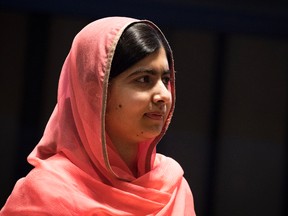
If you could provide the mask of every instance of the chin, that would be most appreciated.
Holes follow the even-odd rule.
[[[143,135],[149,139],[153,139],[160,135],[162,131],[162,126],[159,130],[157,127],[157,130],[153,129],[155,130],[150,130],[143,133]]]

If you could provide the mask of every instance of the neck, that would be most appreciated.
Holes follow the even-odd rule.
[[[138,171],[137,164],[138,144],[134,143],[119,142],[115,142],[112,140],[113,145],[115,146],[119,154],[126,164],[135,177],[136,176],[137,176]]]

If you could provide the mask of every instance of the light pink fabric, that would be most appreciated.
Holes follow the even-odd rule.
[[[195,215],[194,210],[193,198],[189,187],[183,176],[183,171],[179,164],[172,159],[156,153],[156,145],[166,131],[173,113],[175,98],[174,83],[171,84],[173,100],[173,105],[165,126],[161,135],[154,139],[140,144],[138,155],[138,177],[134,177],[124,162],[113,148],[111,142],[105,133],[105,115],[109,72],[116,44],[124,29],[133,22],[145,22],[158,29],[154,24],[148,21],[143,21],[122,17],[111,17],[98,20],[88,25],[75,37],[70,51],[62,68],[58,91],[58,102],[46,127],[43,137],[27,159],[35,167],[26,177],[19,180],[1,212],[0,216],[49,215],[57,216],[64,215],[171,215],[183,216]],[[172,71],[174,66],[170,65]]]

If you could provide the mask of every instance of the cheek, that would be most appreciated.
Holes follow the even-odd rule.
[[[111,103],[107,104],[106,114],[109,115],[114,115],[121,112],[123,107],[122,103],[118,102],[119,103],[115,102],[117,103]]]
[[[169,107],[171,107],[172,106],[173,98],[172,99],[172,94],[170,94]]]
[[[141,93],[137,92],[130,92],[126,94],[125,95],[121,101],[117,100],[122,103],[123,108],[127,109],[133,109],[133,110],[137,109],[141,109],[141,107],[145,106],[149,100],[146,94],[142,92]]]
[[[122,100],[121,95],[117,89],[118,88],[112,87],[108,90],[107,101],[106,114],[111,114],[118,110],[122,108]]]
[[[106,114],[111,115],[122,115],[117,117],[119,118],[126,116],[133,115],[146,109],[149,103],[149,96],[144,92],[140,92],[132,91],[134,92],[128,91],[123,91],[123,88],[122,91],[116,91],[112,92],[115,94],[110,94],[109,100],[107,102],[107,107]]]
[[[167,116],[170,111],[172,107],[172,100],[173,102],[172,98],[172,94],[170,94],[170,98],[168,103],[167,101]]]
[[[122,99],[124,98],[111,97],[108,102],[107,105],[106,114],[109,115],[119,115],[118,117],[119,119],[120,115],[123,115],[123,113],[127,112],[127,108],[131,107],[128,100]]]

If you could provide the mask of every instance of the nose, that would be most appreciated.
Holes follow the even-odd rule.
[[[159,80],[155,86],[154,91],[155,91],[153,95],[153,103],[158,104],[166,104],[170,102],[172,97],[171,92],[167,87],[162,81],[163,80]]]

